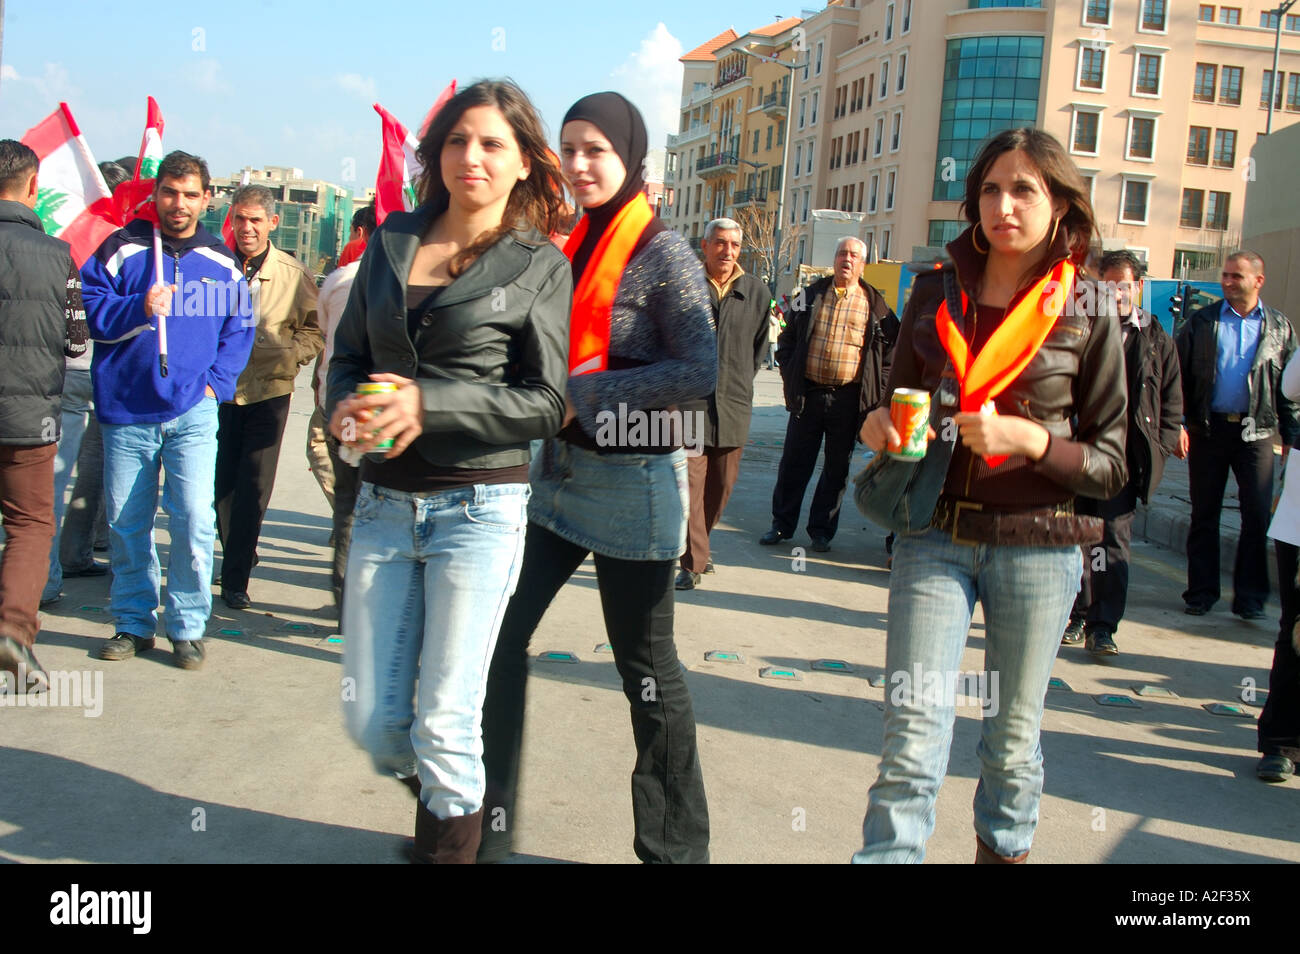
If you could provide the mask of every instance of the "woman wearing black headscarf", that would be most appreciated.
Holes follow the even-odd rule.
[[[510,853],[515,825],[514,807],[523,730],[528,641],[556,593],[588,555],[593,553],[606,631],[629,703],[637,754],[632,780],[635,853],[646,862],[703,862],[708,860],[708,816],[691,702],[673,640],[674,563],[684,548],[688,501],[684,443],[693,436],[673,406],[712,392],[716,377],[716,343],[704,271],[685,241],[654,216],[643,194],[647,133],[637,107],[614,92],[583,97],[565,116],[561,136],[561,164],[573,194],[586,213],[564,248],[573,265],[575,295],[570,327],[570,372],[564,428],[533,461],[525,556],[519,584],[506,613],[491,668],[482,726],[488,789],[479,862],[500,860]]]

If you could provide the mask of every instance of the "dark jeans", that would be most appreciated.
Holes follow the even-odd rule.
[[[0,636],[8,636],[29,647],[34,644],[39,625],[37,615],[41,593],[48,575],[49,555],[55,531],[54,514],[54,461],[57,443],[35,446],[0,445],[0,507],[5,533],[5,544],[0,563]]]
[[[344,463],[339,455],[339,442],[332,434],[326,433],[326,445],[333,468],[334,481],[333,492],[333,526],[334,548],[332,575],[332,585],[336,604],[341,620],[345,573],[350,546],[354,510],[358,492],[360,468]]]
[[[640,562],[618,560],[596,554],[595,563],[606,630],[629,705],[637,754],[631,780],[635,835],[633,849],[644,862],[702,863],[708,860],[709,823],[691,700],[673,642],[674,561]],[[483,714],[483,760],[487,779],[481,860],[499,860],[509,853],[513,838],[523,732],[528,642],[554,596],[587,556],[589,552],[530,522],[519,583],[506,611],[490,670]]]
[[[855,440],[859,413],[859,388],[857,383],[830,389],[809,384],[802,413],[789,419],[772,502],[773,523],[783,534],[792,535],[797,527],[804,494],[816,464],[817,455],[825,437],[825,452],[822,472],[812,500],[807,527],[810,536],[822,536],[829,540],[835,536]]]
[[[75,481],[71,498],[65,512],[60,539],[60,562],[65,570],[82,570],[92,565],[95,545],[102,540],[103,548],[107,547],[108,535],[103,488],[103,447],[100,427],[93,411],[89,419],[77,460]]]
[[[217,526],[222,545],[221,585],[224,592],[246,592],[251,571],[256,559],[256,548],[263,519],[271,497],[283,434],[289,410],[290,396],[286,395],[246,405],[220,404],[215,484]]]
[[[1282,610],[1281,624],[1269,678],[1269,693],[1258,723],[1258,750],[1265,755],[1282,755],[1300,762],[1300,659],[1292,645],[1292,631],[1300,614],[1300,589],[1297,582],[1297,565],[1300,548],[1275,540],[1275,545]]]
[[[1136,490],[1130,482],[1114,499],[1104,501],[1083,497],[1076,498],[1076,513],[1097,516],[1105,520],[1102,544],[1083,545],[1083,571],[1080,591],[1075,601],[1071,620],[1084,621],[1088,632],[1103,631],[1114,634],[1126,608],[1132,528],[1137,502]]]
[[[1272,500],[1274,461],[1272,440],[1243,440],[1243,424],[1212,416],[1209,436],[1191,432],[1188,460],[1189,484],[1192,508],[1188,542],[1188,587],[1183,596],[1185,603],[1211,607],[1220,597],[1220,515],[1229,470],[1235,475],[1239,493],[1241,526],[1233,577],[1233,612],[1261,609],[1268,598],[1270,585],[1267,569],[1266,535]]]

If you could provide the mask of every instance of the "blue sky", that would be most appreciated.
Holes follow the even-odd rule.
[[[380,121],[371,104],[378,101],[410,127],[417,128],[433,99],[453,76],[462,84],[485,76],[511,76],[536,103],[555,143],[563,113],[580,95],[615,88],[636,102],[646,117],[653,146],[662,146],[666,132],[675,131],[681,79],[679,56],[730,26],[742,33],[800,9],[756,0],[661,0],[657,3],[599,2],[459,2],[229,0],[190,9],[188,4],[130,4],[107,0],[6,0],[0,74],[0,137],[16,138],[66,100],[98,161],[138,152],[147,94],[157,97],[165,118],[164,148],[182,148],[207,158],[213,175],[228,175],[247,164],[291,166],[358,191],[373,183],[380,145]],[[341,181],[355,167],[355,181]]]

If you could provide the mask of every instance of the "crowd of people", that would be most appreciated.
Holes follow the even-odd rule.
[[[1062,644],[1113,657],[1125,604],[1133,513],[1157,488],[1167,456],[1188,456],[1193,500],[1186,612],[1205,614],[1218,598],[1218,520],[1228,470],[1239,479],[1243,519],[1232,610],[1247,620],[1263,616],[1275,433],[1288,451],[1300,428],[1300,370],[1291,322],[1259,300],[1265,265],[1250,251],[1227,257],[1223,300],[1191,316],[1175,342],[1136,301],[1144,263],[1127,250],[1098,255],[1094,217],[1081,175],[1052,135],[1027,127],[995,135],[971,165],[962,209],[969,226],[948,246],[949,262],[917,276],[900,319],[862,275],[867,249],[854,237],[839,241],[830,275],[796,291],[778,319],[767,283],[741,268],[742,227],[725,217],[708,224],[700,258],[649,209],[642,177],[648,133],[637,107],[616,92],[585,95],[565,113],[555,154],[530,99],[510,81],[482,81],[459,91],[434,117],[419,142],[418,207],[377,224],[370,209],[359,211],[338,266],[319,289],[303,266],[268,240],[277,223],[272,192],[244,185],[231,197],[232,248],[198,223],[211,195],[206,163],[182,151],[164,157],[155,185],[156,224],[141,217],[109,237],[80,269],[34,214],[39,164],[25,145],[0,141],[0,348],[8,377],[0,417],[0,496],[7,539],[0,575],[0,663],[13,691],[40,691],[37,606],[58,600],[63,576],[110,573],[92,557],[99,496],[110,541],[112,630],[98,657],[118,662],[155,648],[162,575],[153,535],[160,485],[171,543],[161,629],[183,670],[204,665],[216,539],[221,541],[220,596],[233,611],[255,605],[250,585],[297,372],[314,362],[307,456],[333,511],[331,582],[344,638],[345,728],[382,773],[417,799],[413,863],[498,862],[513,851],[530,643],[551,602],[585,559],[593,557],[606,634],[628,703],[635,753],[631,784],[636,856],[646,862],[707,862],[710,824],[691,698],[674,644],[674,595],[715,572],[708,545],[738,478],[759,368],[779,366],[789,418],[764,546],[793,538],[818,455],[826,448],[806,527],[814,551],[831,549],[857,442],[880,454],[904,441],[890,399],[899,388],[931,395],[922,462],[942,486],[918,529],[891,525],[886,670],[957,671],[977,600],[985,613],[985,668],[1000,674],[1001,705],[982,719],[975,807],[976,860],[1022,862],[1031,848],[1044,781],[1039,733],[1050,671]],[[890,697],[857,862],[921,861],[932,830],[956,715],[950,700]],[[1300,663],[1293,637],[1300,510],[1284,501],[1274,522],[1283,610],[1268,702],[1260,722],[1260,779],[1288,778],[1300,745]],[[73,465],[89,482],[63,510]],[[1079,296],[1088,281],[1112,294]]]

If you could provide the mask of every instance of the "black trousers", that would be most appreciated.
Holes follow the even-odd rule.
[[[1083,545],[1083,571],[1080,591],[1071,614],[1071,620],[1084,621],[1087,632],[1104,631],[1114,634],[1125,612],[1130,573],[1129,569],[1132,529],[1138,496],[1131,482],[1114,498],[1104,501],[1083,497],[1075,498],[1076,513],[1101,517],[1104,521],[1103,541],[1098,545]]]
[[[256,561],[256,548],[263,519],[271,497],[283,434],[290,406],[290,395],[284,395],[248,405],[224,403],[219,406],[219,423],[215,486],[217,525],[222,547],[221,585],[224,592],[246,592],[252,568]]]
[[[1258,750],[1265,755],[1282,755],[1300,762],[1300,659],[1292,645],[1292,631],[1300,614],[1300,590],[1297,583],[1298,558],[1300,550],[1295,546],[1275,540],[1275,545],[1282,610],[1281,624],[1269,678],[1269,693],[1258,722]]]
[[[708,860],[709,821],[692,705],[673,639],[675,561],[641,562],[618,560],[597,554],[595,560],[605,627],[630,710],[636,754],[631,780],[636,856],[646,862],[704,863]],[[515,811],[523,733],[528,642],[555,595],[586,557],[589,552],[530,522],[520,578],[504,617],[489,675],[482,725],[486,782],[481,861],[497,861],[509,854],[515,827]]]
[[[836,532],[858,425],[860,388],[856,383],[830,389],[810,384],[802,413],[789,419],[772,502],[773,525],[784,534],[793,535],[798,523],[804,495],[824,439],[825,452],[822,472],[813,496],[807,527],[809,535],[832,539]]]
[[[1191,433],[1188,466],[1192,513],[1187,545],[1188,561],[1188,587],[1183,596],[1185,603],[1211,607],[1220,597],[1220,518],[1229,470],[1237,480],[1241,517],[1241,529],[1233,576],[1233,612],[1261,609],[1269,596],[1266,537],[1272,500],[1274,465],[1272,440],[1243,440],[1243,424],[1212,416],[1209,436]]]
[[[327,431],[325,442],[333,466],[334,480],[333,530],[334,546],[332,577],[332,586],[337,610],[341,620],[345,572],[350,548],[350,539],[353,521],[353,513],[358,492],[360,468],[344,463],[339,455],[339,441]]]

